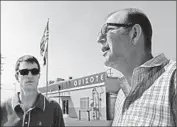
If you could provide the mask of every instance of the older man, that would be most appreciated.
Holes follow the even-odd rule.
[[[15,71],[15,75],[16,79],[20,85],[20,92],[19,92],[13,97],[8,100],[1,105],[1,119],[0,117],[1,126],[9,126],[18,127],[22,126],[25,127],[34,126],[32,127],[41,126],[46,126],[55,127],[53,126],[63,127],[65,126],[61,109],[58,103],[54,102],[56,101],[49,100],[40,93],[37,90],[37,88],[40,76],[40,67],[39,63],[35,57],[28,55],[26,55],[19,58],[16,64]]]
[[[163,53],[153,58],[151,51],[151,47],[152,29],[151,24],[148,18],[141,10],[134,8],[127,8],[112,13],[109,15],[105,23],[102,28],[98,38],[98,42],[102,45],[103,56],[105,57],[105,65],[113,68],[121,72],[125,77],[125,78],[120,86],[121,88],[117,93],[117,99],[115,105],[114,119],[113,120],[112,126],[177,126],[177,97],[176,74],[176,62],[172,60],[167,59]]]

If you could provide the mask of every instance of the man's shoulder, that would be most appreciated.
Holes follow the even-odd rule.
[[[167,64],[164,65],[165,71],[171,73],[172,71],[172,74],[175,70],[176,72],[176,61],[171,59],[169,59]]]
[[[46,104],[49,105],[55,106],[59,106],[59,104],[54,100],[50,98],[43,95],[41,96],[44,96]]]
[[[174,60],[170,60],[169,63],[168,69],[166,69],[173,73],[176,72],[176,61]]]
[[[58,102],[50,98],[46,98],[46,108],[53,109],[61,111],[61,107],[60,107],[59,103],[56,103]]]
[[[58,105],[59,105],[56,101],[50,98],[46,98],[46,99],[49,104]]]
[[[168,63],[172,64],[176,64],[176,61],[171,59],[169,60],[170,62]]]

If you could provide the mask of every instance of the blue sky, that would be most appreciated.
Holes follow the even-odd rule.
[[[136,7],[144,11],[151,21],[153,29],[152,46],[154,56],[163,52],[168,58],[176,60],[176,1],[104,1],[35,1],[1,1],[1,53],[5,58],[1,60],[4,63],[1,78],[1,82],[4,88],[14,88],[13,83],[16,83],[14,76],[14,68],[16,60],[22,55],[29,54],[36,56],[42,65],[42,61],[40,54],[39,46],[44,29],[49,17],[49,76],[49,80],[54,80],[58,77],[68,79],[70,75],[74,78],[78,78],[84,76],[102,72],[109,69],[103,65],[104,59],[101,51],[101,47],[96,41],[97,35],[108,14],[113,11],[123,8],[132,7]],[[42,67],[42,72],[39,87],[45,85],[45,74],[44,67]],[[5,90],[6,94],[11,90]]]

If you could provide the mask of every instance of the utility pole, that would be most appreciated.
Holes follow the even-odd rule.
[[[60,98],[61,100],[60,95],[60,91],[61,87],[62,86],[58,85],[58,89],[59,97],[59,106],[60,104]]]

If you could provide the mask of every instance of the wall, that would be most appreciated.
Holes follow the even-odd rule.
[[[48,97],[54,100],[60,104],[61,108],[63,108],[62,105],[62,100],[69,100],[69,117],[76,118],[80,119],[79,118],[80,100],[80,98],[87,97],[89,97],[89,107],[91,111],[90,112],[90,119],[93,120],[99,119],[101,120],[105,120],[107,119],[106,108],[106,93],[104,83],[100,83],[102,84],[96,84],[90,85],[90,87],[89,88],[85,87],[79,89],[71,90],[73,89],[62,91],[60,91],[60,94],[58,92],[53,94],[50,92],[48,95]],[[87,112],[81,112],[81,119],[88,119],[88,115]],[[97,103],[94,103],[94,105],[91,106],[91,104],[93,104],[93,100],[96,100]],[[98,110],[99,108],[99,111],[96,111],[96,107],[95,109],[96,106]],[[97,100],[92,98],[97,98]],[[60,95],[60,97],[58,96]]]
[[[68,92],[69,96],[70,96],[69,101],[69,116],[75,118],[79,118],[80,101],[80,98],[87,97],[89,97],[89,107],[91,110],[91,104],[93,101],[93,95],[92,93],[93,89],[97,91],[99,99],[99,109],[100,109],[98,114],[100,115],[98,116],[100,120],[105,120],[106,118],[106,95],[105,88],[103,84],[100,87],[99,84],[95,84],[93,85],[88,88],[84,88],[73,90],[62,92],[60,92],[60,95],[62,96]],[[81,118],[84,119],[88,119],[88,115],[87,112],[81,112]],[[93,117],[93,111],[91,111],[90,114],[91,120],[95,119]],[[64,99],[64,97],[62,97],[60,98]],[[98,86],[95,86],[96,85]],[[62,105],[61,106],[62,108]]]
[[[113,117],[113,109],[115,101],[115,97],[109,94],[107,98],[106,97],[106,93],[111,92],[117,92],[120,88],[120,82],[118,82],[117,77],[109,77],[104,73],[100,73],[84,77],[77,79],[75,79],[57,84],[51,85],[49,88],[50,91],[47,96],[56,101],[60,104],[61,108],[63,108],[62,101],[64,100],[68,100],[69,104],[69,114],[68,112],[69,117],[78,118],[79,118],[80,102],[80,98],[87,97],[89,97],[89,109],[91,109],[90,114],[90,119],[93,120],[99,119],[102,120],[112,119]],[[84,119],[88,119],[88,115],[87,112],[81,112],[81,118]],[[61,89],[59,91],[59,85]],[[93,102],[97,102],[98,103],[93,103]]]

